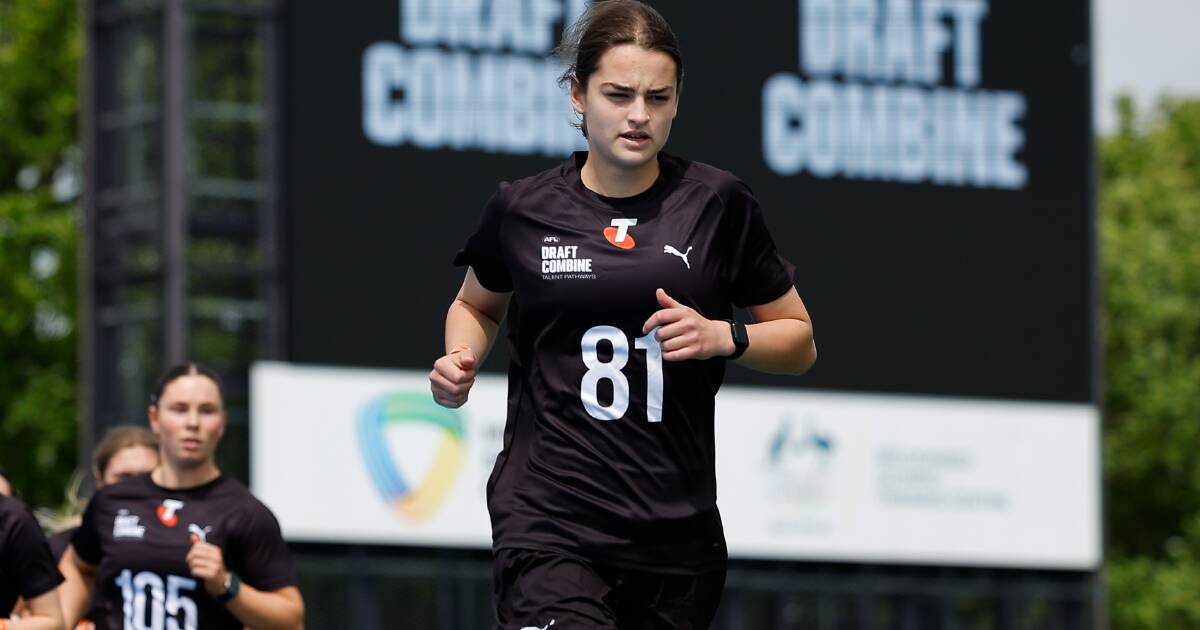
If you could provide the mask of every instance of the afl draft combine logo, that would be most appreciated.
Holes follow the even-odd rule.
[[[445,500],[461,471],[465,457],[463,444],[464,434],[462,421],[457,412],[440,407],[430,401],[427,393],[395,393],[385,395],[370,402],[360,412],[357,427],[359,445],[369,474],[383,497],[399,512],[413,521],[420,522],[430,517]],[[404,476],[393,457],[385,437],[385,428],[398,425],[416,425],[435,429],[440,436],[432,460],[420,479]]]

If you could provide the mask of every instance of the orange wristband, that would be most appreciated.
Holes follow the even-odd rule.
[[[3,618],[0,618],[0,630],[7,630],[8,626],[8,620]]]
[[[471,350],[470,346],[461,345],[454,348],[447,353],[447,355],[453,355],[453,354],[467,350]],[[4,630],[4,628],[0,626],[0,630]]]

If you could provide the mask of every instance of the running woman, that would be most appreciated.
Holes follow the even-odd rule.
[[[510,348],[508,415],[503,444],[487,488],[493,535],[496,614],[498,628],[705,628],[712,622],[724,583],[727,552],[716,502],[714,400],[729,361],[771,373],[802,374],[817,359],[810,318],[793,285],[794,267],[779,255],[751,190],[729,172],[661,152],[678,109],[684,68],[677,39],[659,13],[637,0],[611,0],[595,3],[567,33],[561,49],[569,67],[563,78],[589,147],[554,169],[499,187],[455,262],[469,267],[444,324],[446,353],[429,373],[434,400],[447,407],[461,407],[507,313]],[[748,309],[752,324],[733,320],[734,306]]]
[[[304,608],[287,548],[274,515],[239,482],[221,474],[213,459],[227,422],[218,377],[211,371],[193,363],[168,369],[159,383],[148,411],[150,425],[160,442],[160,463],[151,473],[127,479],[100,489],[89,503],[81,526],[59,565],[67,579],[61,590],[67,625],[73,628],[94,595],[99,614],[93,619],[99,630],[130,628],[196,630],[253,628],[257,630],[302,628]]]
[[[64,626],[56,587],[64,580],[55,565],[45,538],[32,512],[21,502],[0,493],[0,630],[61,630]],[[8,618],[19,597],[24,599],[22,619]]]
[[[158,466],[159,458],[159,443],[157,437],[149,430],[141,426],[124,425],[110,428],[93,449],[93,467],[92,471],[95,487],[99,489],[130,477],[148,473]],[[49,539],[50,548],[56,560],[60,560],[78,528],[77,522],[84,503],[78,496],[78,481],[68,491],[68,501],[73,507],[69,515],[58,518],[56,524],[46,526],[52,531],[57,531]]]

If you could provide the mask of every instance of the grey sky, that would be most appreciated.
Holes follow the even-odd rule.
[[[1150,106],[1164,93],[1200,97],[1200,0],[1093,0],[1094,22],[1096,121],[1098,131],[1107,132],[1114,130],[1116,120],[1113,102],[1118,93],[1131,92],[1142,109]]]

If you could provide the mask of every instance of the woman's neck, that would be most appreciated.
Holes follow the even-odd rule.
[[[645,191],[651,187],[659,176],[660,169],[657,157],[643,165],[632,169],[628,169],[602,164],[600,159],[591,159],[595,152],[589,152],[589,157],[580,171],[581,180],[585,187],[594,192],[606,197],[621,198],[634,196]]]
[[[183,489],[201,486],[215,479],[221,474],[215,463],[211,461],[198,467],[182,469],[166,465],[161,465],[152,471],[151,477],[155,484],[161,487],[171,489]]]

